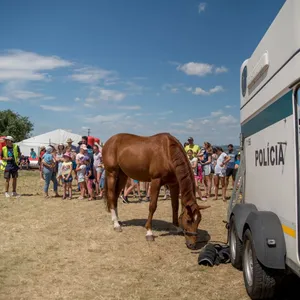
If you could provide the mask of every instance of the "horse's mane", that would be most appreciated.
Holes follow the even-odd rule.
[[[183,203],[191,200],[196,202],[195,187],[195,183],[193,171],[184,149],[179,141],[173,136],[169,135],[169,145],[170,157],[173,164],[175,170],[175,174],[180,187]]]

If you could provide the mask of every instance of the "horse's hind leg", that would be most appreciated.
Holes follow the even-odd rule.
[[[114,230],[118,231],[122,231],[122,229],[118,219],[118,208],[117,206],[118,202],[118,198],[121,190],[124,186],[126,182],[127,177],[126,176],[123,172],[112,171],[112,172],[107,173],[107,194],[108,208],[110,209]]]
[[[107,184],[106,189],[107,187],[106,196],[107,194],[108,209],[110,210],[113,224],[115,230],[117,231],[121,231],[121,227],[118,221],[117,211],[116,200],[117,195],[116,194],[116,190],[117,176],[116,172],[108,172],[107,170],[106,178]]]
[[[118,218],[118,199],[121,192],[124,188],[126,184],[128,176],[127,178],[127,175],[121,170],[120,169],[116,183],[115,190],[116,197],[114,198],[114,202],[115,214],[116,218],[115,219],[117,220],[120,227],[121,228]],[[113,219],[113,214],[112,217]]]
[[[147,230],[146,236],[146,240],[149,241],[153,241],[154,239],[152,231],[152,222],[153,216],[156,210],[157,206],[157,202],[161,185],[161,181],[160,179],[156,179],[151,181],[151,189],[149,209],[149,213],[147,222],[145,226]]]

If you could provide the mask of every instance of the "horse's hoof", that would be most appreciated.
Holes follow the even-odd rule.
[[[154,241],[154,236],[152,235],[146,235],[146,241]]]
[[[114,227],[114,230],[117,232],[122,232],[122,230],[121,226],[117,226],[119,227]]]

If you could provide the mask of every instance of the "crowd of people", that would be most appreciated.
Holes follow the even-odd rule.
[[[103,197],[104,190],[105,168],[102,161],[102,149],[100,145],[95,143],[93,147],[88,144],[88,138],[84,135],[76,147],[71,138],[67,139],[66,144],[60,144],[56,147],[52,145],[46,147],[42,146],[38,155],[31,149],[30,158],[38,158],[40,179],[44,181],[44,187],[43,189],[45,198],[49,198],[49,188],[51,181],[53,185],[54,197],[60,197],[58,187],[62,186],[62,199],[72,199],[73,195],[72,191],[73,181],[76,181],[77,190],[80,194],[79,199],[83,199],[94,200]],[[212,196],[212,189],[214,186],[214,199],[218,199],[219,186],[221,183],[222,193],[222,199],[226,201],[226,191],[231,176],[233,184],[235,179],[240,159],[240,154],[234,152],[233,144],[228,145],[228,151],[224,152],[222,148],[218,147],[214,147],[208,142],[205,141],[202,148],[194,142],[191,136],[184,145],[185,150],[193,171],[196,185],[196,192],[200,200],[205,201]],[[5,137],[6,146],[2,148],[1,157],[2,161],[1,168],[4,172],[5,184],[5,195],[7,198],[13,196],[18,197],[16,190],[17,186],[18,170],[26,165],[29,168],[29,159],[21,155],[19,147],[13,143],[13,137],[9,136]],[[130,193],[139,198],[138,201],[150,201],[150,194],[151,184],[148,182],[143,183],[130,178],[120,196],[123,203],[130,204],[129,197]],[[164,186],[164,200],[170,196],[168,186]],[[12,178],[12,193],[9,195],[9,187]]]
[[[240,163],[240,152],[236,153],[232,144],[229,144],[226,152],[225,153],[221,147],[214,147],[208,142],[204,142],[202,149],[199,145],[194,143],[193,137],[189,137],[187,142],[184,144],[184,148],[187,153],[189,159],[193,170],[196,186],[196,191],[201,201],[205,201],[212,196],[212,187],[214,187],[214,199],[218,200],[219,187],[221,183],[223,201],[227,200],[226,193],[229,183],[231,177],[233,186]],[[201,186],[203,187],[205,193],[202,197]]]
[[[44,182],[44,187],[43,189],[45,198],[49,198],[49,188],[51,181],[53,184],[54,197],[60,197],[57,187],[62,186],[62,199],[72,199],[72,186],[74,179],[77,183],[77,190],[80,191],[80,199],[87,197],[92,200],[103,196],[104,181],[103,177],[105,173],[103,168],[101,150],[100,145],[96,144],[92,147],[87,143],[88,138],[84,135],[76,147],[72,140],[68,139],[65,144],[60,144],[56,147],[52,145],[46,147],[42,146],[38,155],[31,149],[30,158],[38,158],[40,177]],[[17,186],[18,170],[30,166],[29,158],[22,155],[19,146],[13,142],[14,138],[8,135],[5,139],[6,146],[3,147],[1,153],[1,168],[4,172],[5,184],[5,197],[18,197],[17,190]],[[10,195],[9,190],[11,179],[12,181],[12,192]]]

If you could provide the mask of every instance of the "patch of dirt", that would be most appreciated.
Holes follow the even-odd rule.
[[[128,204],[119,203],[119,217],[124,224],[122,233],[114,232],[110,215],[105,208],[103,200],[90,201],[84,200],[63,200],[59,198],[44,199],[42,195],[43,182],[39,180],[38,171],[21,171],[18,183],[18,190],[23,196],[17,199],[0,197],[0,299],[44,299],[73,299],[133,299],[145,300],[152,299],[173,299],[242,300],[249,299],[245,291],[242,273],[234,269],[230,264],[212,267],[198,266],[197,261],[199,251],[191,251],[185,245],[184,237],[172,234],[172,212],[170,200],[160,199],[153,223],[155,242],[146,242],[144,225],[148,214],[148,203]],[[202,211],[203,217],[200,226],[204,238],[210,237],[211,241],[226,242],[226,230],[222,220],[226,219],[227,204],[220,200],[216,201],[210,199],[207,203],[213,207]]]

